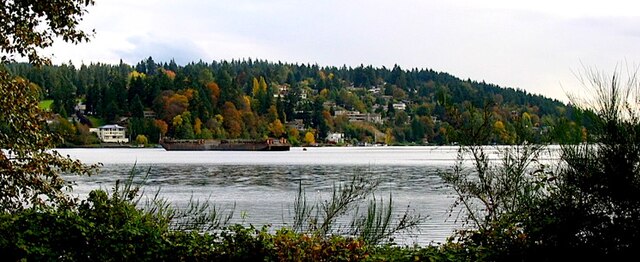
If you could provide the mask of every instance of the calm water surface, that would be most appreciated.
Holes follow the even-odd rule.
[[[111,189],[117,180],[126,178],[133,166],[150,174],[145,191],[154,192],[159,187],[162,196],[179,206],[184,206],[190,198],[209,199],[220,207],[230,209],[235,205],[235,222],[260,226],[268,223],[276,228],[291,223],[292,204],[301,183],[310,201],[325,200],[333,185],[347,181],[356,173],[372,179],[378,179],[382,182],[376,193],[376,197],[388,199],[391,193],[397,216],[408,208],[429,218],[416,232],[396,236],[404,244],[428,244],[434,242],[443,242],[458,226],[449,215],[448,210],[455,197],[452,190],[444,185],[438,174],[453,166],[458,147],[324,147],[320,148],[294,148],[287,152],[168,151],[162,149],[59,149],[60,153],[87,163],[103,163],[100,175],[89,177],[68,177],[77,183],[73,192],[83,198],[90,190],[98,188]]]

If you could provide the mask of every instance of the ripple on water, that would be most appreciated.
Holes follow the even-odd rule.
[[[414,233],[395,236],[397,241],[424,244],[432,242],[443,242],[452,232],[457,224],[446,220],[448,216],[447,210],[454,199],[451,190],[443,184],[438,174],[444,169],[421,166],[332,165],[316,165],[312,166],[300,165],[226,165],[204,164],[158,164],[148,165],[140,164],[135,167],[140,175],[149,174],[145,183],[146,192],[154,192],[159,189],[160,195],[178,206],[185,206],[190,199],[210,200],[221,208],[229,210],[235,206],[236,217],[234,222],[261,225],[269,224],[275,227],[288,225],[292,221],[293,203],[300,185],[304,188],[308,201],[319,201],[326,199],[334,186],[347,182],[356,174],[366,179],[379,180],[380,184],[375,194],[377,199],[387,199],[391,193],[395,208],[394,216],[399,216],[406,210],[414,211],[429,218]],[[90,177],[69,177],[77,183],[74,192],[79,195],[87,194],[89,190],[97,188],[111,189],[117,180],[126,179],[132,170],[132,165],[107,164],[102,167],[99,175]],[[341,227],[348,225],[348,221],[342,221]],[[243,218],[239,218],[240,211],[244,214]]]

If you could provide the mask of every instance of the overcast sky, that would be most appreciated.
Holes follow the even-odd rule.
[[[448,73],[461,78],[493,83],[505,87],[512,87],[566,101],[566,93],[580,92],[574,73],[582,69],[581,63],[611,73],[616,65],[637,65],[640,61],[640,1],[583,1],[539,0],[535,1],[483,0],[424,1],[416,0],[244,0],[222,1],[174,0],[96,0],[80,27],[97,31],[91,42],[78,45],[58,44],[51,49],[54,63],[71,61],[75,64],[95,62],[116,63],[120,60],[133,65],[151,55],[157,63],[173,59],[181,66],[189,62],[251,58],[294,63],[307,63],[334,66],[372,65],[376,67],[399,65],[404,69],[425,68]]]

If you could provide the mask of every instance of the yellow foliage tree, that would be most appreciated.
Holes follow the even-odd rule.
[[[241,101],[240,100],[241,104],[239,106],[241,111],[251,111],[251,99],[250,97],[245,95]]]
[[[387,128],[385,134],[385,144],[389,145],[390,144],[394,141],[393,140],[392,129],[391,128]]]
[[[178,126],[182,124],[183,122],[182,116],[180,115],[176,115],[178,116],[173,117],[172,121],[172,125],[174,126]]]
[[[280,137],[284,134],[285,130],[285,128],[284,126],[278,118],[271,123],[269,125],[269,130],[273,135],[275,137]]]
[[[265,78],[261,76],[259,82],[259,86],[261,91],[266,92],[268,87],[266,82]]]
[[[260,86],[258,80],[254,77],[252,80],[252,96],[255,98],[258,93],[260,89]]]
[[[147,145],[148,143],[148,139],[145,135],[139,134],[138,136],[137,134],[136,140],[135,138],[136,144],[141,145]]]
[[[304,139],[305,143],[310,144],[314,144],[316,143],[315,138],[315,136],[313,132],[309,131],[307,132],[306,133]]]
[[[196,118],[194,122],[193,131],[194,129],[194,134],[199,135],[202,133],[202,120],[201,122],[200,118]]]
[[[319,96],[320,96],[326,99],[328,97],[329,91],[329,90],[325,88],[326,89],[323,89],[320,91]]]
[[[324,71],[320,70],[318,73],[319,78],[322,80],[326,80],[326,73]]]
[[[499,120],[498,120],[494,123],[493,127],[494,129],[494,133],[497,135],[501,142],[506,143],[510,143],[511,139],[512,140],[508,131],[507,131],[505,126],[503,122]]]
[[[165,116],[164,120],[167,122],[171,122],[174,117],[181,114],[187,110],[189,106],[189,99],[187,96],[169,91],[165,91],[167,92],[163,92],[162,101],[163,99],[163,109]]]
[[[141,73],[135,70],[131,72],[128,77],[130,78],[128,79],[140,78],[144,78],[147,76],[143,73]]]
[[[494,130],[499,131],[505,130],[505,127],[503,122],[499,120],[494,123]]]

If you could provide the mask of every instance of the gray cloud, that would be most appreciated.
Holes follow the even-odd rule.
[[[128,42],[134,46],[134,48],[130,50],[116,49],[113,52],[127,63],[134,64],[151,56],[157,62],[167,62],[173,59],[179,64],[183,65],[193,61],[197,61],[201,59],[207,59],[207,53],[189,39],[177,39],[173,40],[151,36],[147,37],[139,36],[129,37]]]

